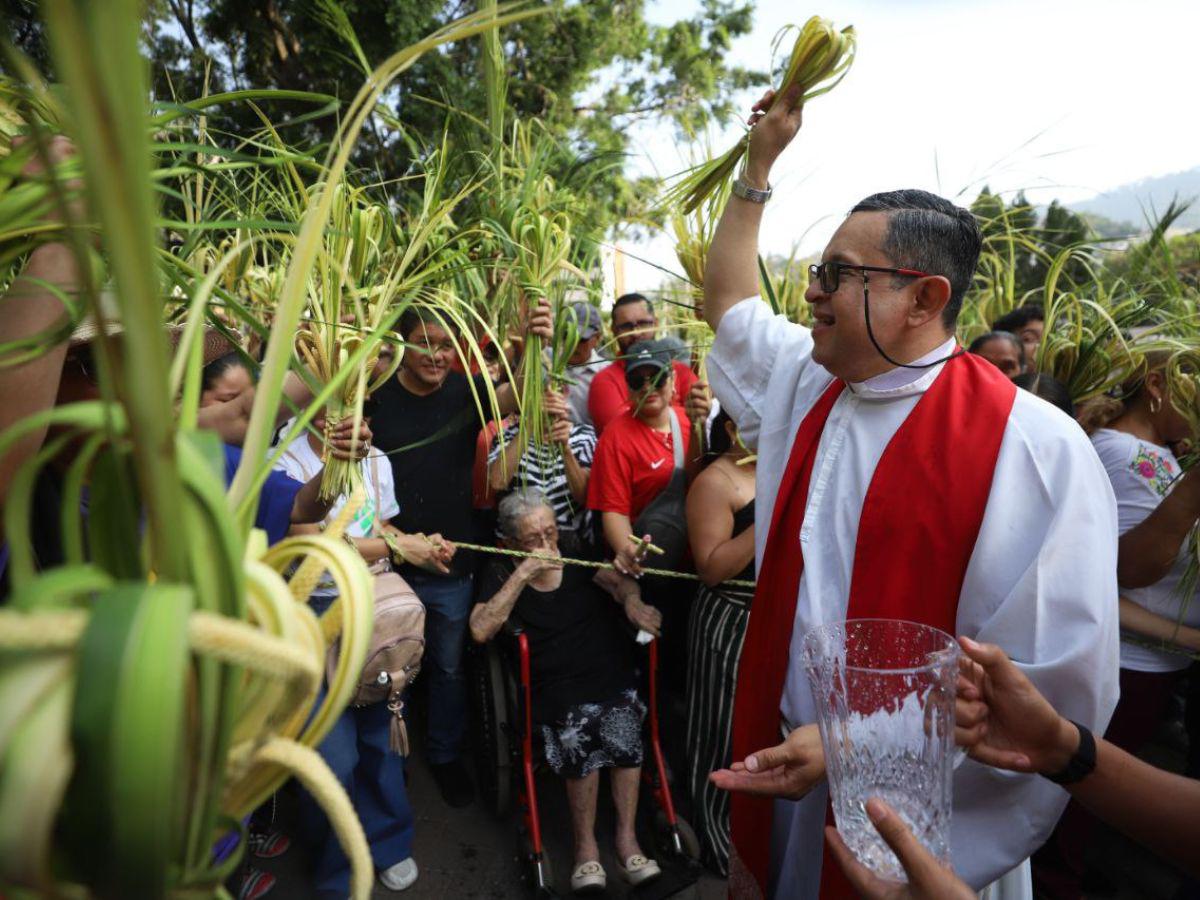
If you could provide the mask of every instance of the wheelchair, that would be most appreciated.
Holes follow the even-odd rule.
[[[557,897],[550,858],[543,844],[535,774],[545,762],[534,738],[530,652],[528,637],[510,621],[490,643],[471,647],[469,670],[473,746],[480,796],[486,809],[499,820],[508,817],[515,800],[519,813],[517,824],[517,856],[525,884],[536,898]],[[692,872],[700,872],[700,847],[692,826],[677,812],[670,791],[660,742],[657,687],[658,643],[653,639],[645,648],[644,672],[648,713],[644,730],[645,749],[642,770],[643,793],[651,793],[653,805],[638,801],[638,837],[643,847],[663,864],[666,860],[677,861]]]

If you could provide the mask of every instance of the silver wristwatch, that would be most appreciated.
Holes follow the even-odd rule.
[[[739,175],[734,181],[732,185],[732,193],[736,196],[752,203],[765,204],[770,198],[773,192],[769,183],[766,190],[762,190],[752,187]]]

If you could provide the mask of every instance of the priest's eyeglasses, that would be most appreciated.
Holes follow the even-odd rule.
[[[908,268],[883,267],[851,264],[839,261],[831,261],[820,264],[809,265],[809,279],[817,280],[823,292],[829,294],[834,293],[838,289],[843,272],[881,272],[906,277],[928,277],[930,273]]]

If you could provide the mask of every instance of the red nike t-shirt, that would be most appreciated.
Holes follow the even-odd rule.
[[[612,420],[601,436],[595,450],[589,483],[588,506],[594,511],[621,513],[634,520],[667,485],[674,465],[671,432],[657,432],[627,411]],[[679,421],[685,461],[688,454],[691,428],[682,407],[671,406]]]

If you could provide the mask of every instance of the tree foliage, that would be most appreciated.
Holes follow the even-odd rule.
[[[986,185],[970,207],[981,223],[985,245],[1002,245],[1004,254],[1010,261],[1016,296],[1029,300],[1037,300],[1053,260],[1061,251],[1093,239],[1097,236],[1085,218],[1054,200],[1042,215],[1026,198],[1024,192],[1019,192],[1008,205],[1001,196],[992,193]],[[1082,260],[1071,260],[1064,273],[1071,280],[1085,278]]]
[[[638,122],[659,121],[686,132],[697,132],[709,116],[728,116],[737,90],[765,77],[728,63],[730,42],[752,28],[752,4],[741,0],[705,0],[694,16],[661,26],[646,19],[646,0],[591,0],[556,4],[552,12],[505,28],[501,35],[507,79],[507,118],[538,118],[563,149],[564,166],[579,160],[610,159],[598,184],[592,184],[586,224],[603,228],[640,216],[648,191],[638,190],[624,172],[623,160],[630,150],[630,128]],[[182,98],[239,88],[284,88],[330,94],[346,102],[364,81],[364,67],[345,37],[336,33],[318,0],[149,0],[143,44],[152,65],[153,90],[159,99]],[[442,134],[449,109],[482,122],[488,112],[480,41],[453,44],[420,60],[384,99],[391,126],[378,116],[361,138],[356,163],[377,171],[381,183],[399,178]],[[369,65],[482,4],[468,0],[338,0]],[[31,0],[0,0],[17,46],[42,66],[47,61],[36,6]],[[337,124],[333,117],[302,122],[303,144],[318,145],[328,140]],[[241,106],[213,124],[240,134],[258,126],[253,111]],[[279,123],[288,111],[271,109],[272,120]]]

